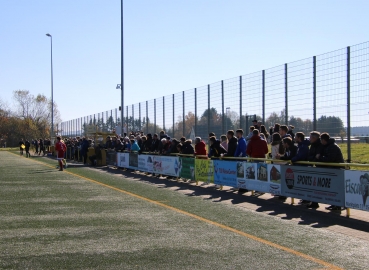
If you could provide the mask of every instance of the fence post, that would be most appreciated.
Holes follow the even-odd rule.
[[[139,128],[141,132],[142,130],[141,115],[141,101],[139,104]]]
[[[146,101],[146,134],[149,133],[148,126],[149,122],[148,115],[148,101]]]
[[[347,162],[351,163],[351,126],[350,107],[350,102],[351,104],[350,97],[350,46],[348,46],[347,49],[347,146],[348,158]]]
[[[132,112],[132,131],[136,130],[135,129],[134,116],[134,105],[133,103],[131,108]]]
[[[185,127],[185,91],[182,92],[183,108],[183,134],[179,136],[186,136]]]
[[[288,125],[288,71],[287,62],[285,65],[285,124]]]
[[[128,112],[128,104],[126,107],[126,117],[127,121],[126,122],[127,130],[126,131],[128,135],[129,132],[128,127],[129,127]]]
[[[195,110],[195,136],[197,136],[197,88],[194,88],[194,94]]]
[[[242,109],[242,76],[239,76],[239,82],[240,90],[239,88],[240,92],[239,94],[240,98],[240,112],[239,110],[240,115],[239,128],[242,129],[242,112],[243,114]]]
[[[265,123],[265,70],[263,70],[262,73],[262,119],[264,125]]]
[[[222,103],[222,134],[225,134],[225,122],[224,107],[224,82],[222,79],[221,83],[221,87]]]
[[[154,133],[156,133],[156,99],[154,99]]]
[[[176,95],[172,94],[172,108],[173,112],[172,115],[173,131],[173,138],[175,138],[175,96]]]
[[[208,129],[207,134],[211,133],[210,132],[210,84],[208,84],[208,118],[207,116],[208,120],[207,118],[208,123],[206,124],[208,124],[208,128],[206,129]]]
[[[163,130],[166,131],[165,128],[165,98],[163,95],[163,99],[162,103],[163,101],[163,107],[162,105],[163,111]]]
[[[316,131],[317,129],[317,115],[316,98],[316,56],[314,56],[313,59],[313,130]]]

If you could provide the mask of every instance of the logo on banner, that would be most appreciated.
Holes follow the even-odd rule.
[[[179,167],[178,161],[179,160],[175,159],[174,169],[176,174],[178,173],[179,169],[180,165]]]
[[[285,174],[285,178],[286,184],[289,189],[293,189],[294,185],[294,173],[292,169],[291,168],[287,168]]]
[[[367,173],[366,173],[360,176],[360,183],[351,183],[351,181],[350,179],[346,180],[346,193],[357,194],[362,196],[363,204],[366,205],[366,202],[369,195],[369,174]]]

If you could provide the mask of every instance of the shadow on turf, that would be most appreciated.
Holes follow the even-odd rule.
[[[304,206],[298,205],[292,205],[282,202],[275,198],[267,199],[256,196],[250,196],[248,192],[246,195],[241,195],[232,190],[219,190],[210,185],[200,185],[190,184],[187,182],[177,181],[174,179],[159,178],[151,175],[146,175],[142,173],[133,172],[129,170],[125,171],[118,169],[114,169],[106,167],[97,167],[97,169],[108,172],[113,174],[122,175],[127,178],[136,181],[143,181],[155,185],[159,188],[165,188],[177,191],[187,191],[183,193],[188,196],[200,196],[207,200],[211,200],[214,202],[229,202],[234,205],[245,203],[245,202],[259,207],[255,211],[274,216],[284,215],[281,219],[293,220],[291,219],[301,219],[297,224],[304,225],[308,225],[315,228],[323,228],[338,225],[349,228],[366,232],[369,232],[368,222],[351,218],[347,218],[337,213],[332,212],[330,213],[309,209]],[[76,167],[81,167],[81,164],[75,164]],[[74,165],[69,163],[69,167]]]

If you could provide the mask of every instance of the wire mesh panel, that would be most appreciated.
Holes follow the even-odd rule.
[[[146,102],[142,102],[140,103],[141,113],[141,124],[142,128],[141,126],[142,131],[146,134],[148,133],[147,126],[147,119],[146,114],[147,116],[146,106]]]
[[[148,101],[147,117],[148,127],[148,132],[146,133],[151,133],[153,134],[157,132],[157,130],[155,124],[155,111],[154,100],[149,100],[151,101]]]
[[[317,129],[321,132],[328,132],[333,137],[346,136],[347,108],[347,53],[345,49],[335,51],[317,56],[317,79],[316,77],[317,85]]]
[[[368,138],[364,138],[369,136],[369,67],[369,42],[364,43],[360,44],[350,47],[350,56],[351,54],[350,62],[351,70],[350,68],[351,81],[350,79],[351,93],[351,136],[364,137],[360,140],[364,142],[369,142]]]
[[[195,132],[195,136],[201,137],[206,139],[208,136],[209,131],[210,133],[208,126],[209,126],[208,113],[208,105],[210,108],[210,104],[208,104],[208,86],[197,87],[197,104],[196,109],[197,113],[197,129]]]
[[[286,65],[282,65],[276,67],[265,70],[265,123],[267,127],[272,127],[275,123],[284,124],[288,124],[286,120],[286,94],[285,96],[286,88]],[[288,83],[288,76],[287,81]]]
[[[134,131],[134,127],[133,110],[132,105],[128,105],[130,106],[127,106],[128,111],[127,114],[127,122],[126,120],[127,125],[127,129],[128,133],[132,132]]]
[[[249,74],[242,76],[242,112],[243,114],[241,118],[242,126],[246,134],[248,134],[248,128],[252,125],[252,121],[256,115],[257,119],[262,119],[263,104],[262,101],[262,72],[257,72]]]
[[[142,129],[142,124],[140,116],[140,107],[139,103],[133,105],[133,112],[134,130],[137,131],[141,131]]]
[[[179,138],[184,135],[183,124],[183,94],[181,91],[180,93],[176,93],[174,99],[174,107],[175,113],[174,111],[175,121],[175,127],[174,129],[175,137]]]
[[[174,137],[173,134],[173,100],[172,95],[168,95],[164,97],[164,115],[165,121],[164,126],[166,131],[169,136]]]
[[[185,91],[185,106],[184,110],[185,114],[185,130],[183,134],[179,134],[176,136],[179,140],[184,135],[187,139],[192,137],[193,141],[195,137],[195,102],[194,98],[195,98],[193,88],[189,90]]]
[[[238,129],[241,125],[240,124],[240,78],[236,77],[230,79],[224,80],[224,122],[225,130],[224,135],[229,130],[234,130]]]
[[[156,118],[157,132],[161,132],[159,131],[163,130],[164,123],[163,122],[163,103],[163,98],[161,97],[156,99]]]
[[[294,132],[304,132],[305,135],[309,134],[313,129],[314,103],[314,62],[313,58],[309,58],[293,62],[288,64],[288,124],[294,127]]]
[[[225,112],[223,111],[222,102],[222,82],[218,82],[210,85],[210,108],[209,117],[210,123],[209,128],[210,126],[210,132],[214,132],[216,136],[217,137],[218,137],[222,134],[224,134],[223,121],[223,116]]]

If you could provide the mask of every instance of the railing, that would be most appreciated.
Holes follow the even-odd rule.
[[[369,200],[366,204],[369,193],[369,171],[349,170],[349,166],[368,168],[368,164],[309,162],[298,161],[292,165],[290,161],[286,161],[258,158],[246,158],[224,157],[210,159],[206,156],[199,156],[176,154],[165,156],[154,153],[118,152],[102,150],[106,152],[106,165],[111,166],[165,176],[173,177],[177,179],[183,179],[196,182],[196,186],[199,182],[214,183],[221,189],[225,186],[247,189],[253,193],[256,191],[281,196],[292,197],[292,205],[295,198],[321,203],[325,203],[346,208],[348,217],[350,214],[350,208],[369,211]],[[328,168],[338,166],[342,168]],[[105,157],[101,154],[100,158]]]

